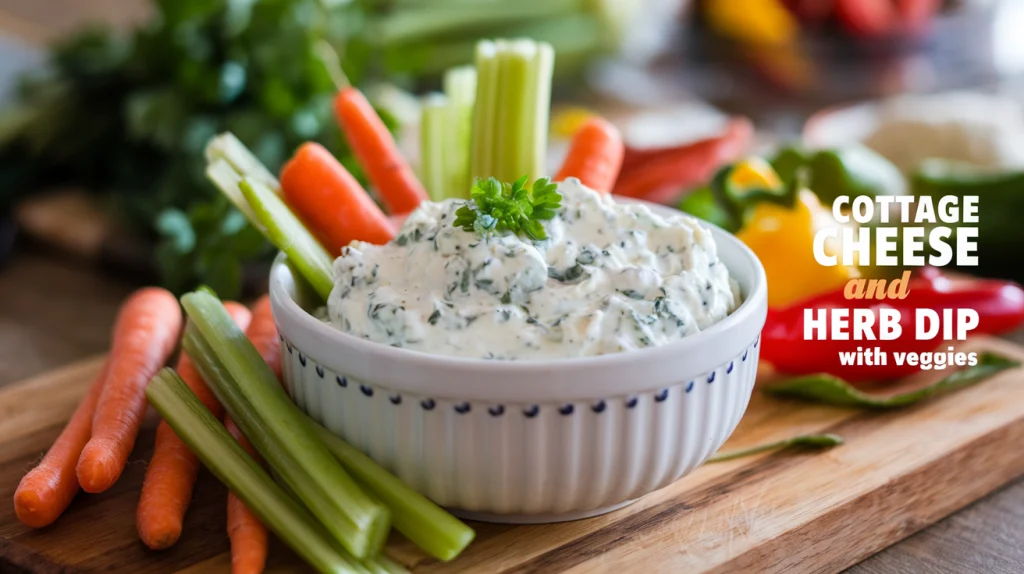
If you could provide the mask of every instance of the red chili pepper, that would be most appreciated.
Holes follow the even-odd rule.
[[[925,308],[936,310],[969,308],[978,312],[979,324],[971,333],[1000,334],[1024,324],[1024,292],[1018,284],[995,280],[951,279],[932,269],[925,269],[911,279],[906,299],[900,300],[846,300],[842,289],[817,296],[785,308],[769,310],[767,321],[761,337],[761,358],[775,366],[780,372],[796,375],[824,372],[855,382],[891,380],[920,371],[919,365],[896,364],[895,353],[922,353],[936,350],[942,342],[940,337],[927,340],[917,340],[915,331],[916,309]],[[831,317],[829,313],[827,340],[804,340],[804,318],[806,309],[834,309],[835,308],[856,309],[871,309],[877,326],[881,310],[887,308],[900,311],[901,337],[891,341],[865,340],[836,340],[831,339]],[[886,365],[842,365],[839,353],[856,351],[858,347],[866,349],[881,348],[887,356]],[[853,328],[846,328],[844,332],[851,333]],[[871,330],[877,336],[877,327]]]
[[[976,310],[979,316],[979,326],[972,332],[990,334],[1001,334],[1014,330],[1024,322],[1024,290],[1015,283],[1000,280],[963,278],[949,278],[933,267],[925,267],[911,282],[911,290],[916,288],[919,293],[914,299],[916,306],[938,309],[953,308],[970,308]]]
[[[624,163],[613,191],[617,195],[642,199],[658,203],[673,203],[688,189],[706,183],[722,165],[738,159],[748,149],[753,139],[754,129],[750,119],[738,116],[729,121],[724,131],[718,136],[673,147],[650,150],[639,150],[627,148]]]

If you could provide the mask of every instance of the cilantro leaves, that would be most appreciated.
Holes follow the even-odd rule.
[[[531,188],[526,184],[528,177],[524,175],[513,183],[501,182],[493,177],[487,179],[477,178],[470,192],[471,200],[457,210],[454,226],[481,235],[487,235],[494,232],[507,231],[525,235],[536,242],[548,238],[541,221],[553,219],[563,197],[557,192],[557,185],[546,178],[535,180]]]

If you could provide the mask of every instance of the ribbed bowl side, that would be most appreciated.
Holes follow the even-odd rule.
[[[738,357],[699,377],[648,393],[568,403],[498,404],[395,393],[373,383],[331,371],[285,340],[283,346],[285,385],[296,404],[315,419],[397,475],[400,479],[443,506],[468,512],[507,516],[516,521],[539,515],[551,521],[621,504],[667,485],[700,465],[724,443],[737,425],[749,401],[757,373],[758,343],[755,339]]]

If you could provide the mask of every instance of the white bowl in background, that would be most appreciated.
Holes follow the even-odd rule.
[[[730,436],[745,411],[756,379],[759,336],[768,311],[765,271],[755,255],[735,237],[709,224],[720,256],[739,285],[744,301],[730,316],[699,333],[664,346],[601,356],[552,360],[494,361],[434,355],[370,342],[332,328],[303,309],[303,293],[281,255],[271,270],[270,293],[275,320],[282,339],[283,372],[287,390],[300,408],[432,500],[469,519],[513,523],[532,523],[571,520],[605,513],[675,481],[706,461]],[[662,213],[671,209],[651,204],[651,209]]]

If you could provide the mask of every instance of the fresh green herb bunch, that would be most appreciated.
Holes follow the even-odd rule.
[[[557,191],[557,185],[544,178],[536,180],[531,188],[527,186],[528,176],[524,175],[513,183],[501,182],[493,177],[487,179],[477,178],[471,190],[471,200],[457,210],[454,226],[483,235],[503,231],[510,231],[517,234],[523,233],[536,242],[548,238],[541,221],[553,219],[560,205],[562,197]]]

